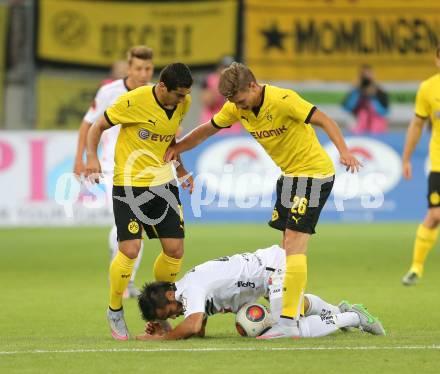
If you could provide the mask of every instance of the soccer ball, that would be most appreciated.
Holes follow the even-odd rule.
[[[269,329],[272,324],[272,320],[269,312],[266,307],[261,304],[255,303],[247,303],[241,307],[238,311],[236,315],[236,319],[235,323],[237,331],[241,336],[254,337],[258,336]]]

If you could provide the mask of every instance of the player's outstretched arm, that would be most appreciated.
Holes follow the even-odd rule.
[[[76,176],[79,177],[85,172],[85,165],[83,161],[83,155],[86,148],[87,136],[89,130],[91,125],[88,121],[82,120],[78,133],[77,150],[76,152],[73,171]]]
[[[358,171],[362,166],[355,156],[350,152],[345,142],[342,132],[336,122],[329,117],[324,113],[318,110],[315,110],[310,120],[310,123],[317,126],[322,128],[326,132],[330,139],[335,145],[339,152],[340,156],[340,162],[345,166],[347,171],[351,170],[351,173]]]
[[[195,313],[190,315],[182,322],[170,331],[163,335],[154,335],[146,334],[140,335],[135,338],[138,340],[174,340],[185,339],[195,335],[203,336],[199,334],[203,328],[204,331],[203,320],[204,322],[204,313]]]
[[[205,315],[202,323],[202,326],[200,330],[196,335],[199,337],[205,337],[205,336],[207,321],[208,320],[206,316]]]
[[[95,183],[99,183],[99,179],[101,175],[101,167],[98,159],[97,152],[98,145],[103,132],[105,130],[110,128],[110,125],[107,121],[104,116],[101,116],[91,127],[87,135],[87,164],[86,168],[85,175],[90,180]]]
[[[191,149],[195,147],[204,141],[211,136],[218,132],[220,129],[215,128],[210,121],[200,125],[194,129],[188,134],[180,141],[174,145],[170,146],[165,154],[164,159],[166,162],[170,162],[172,160],[176,160],[179,154]]]
[[[176,170],[177,177],[183,189],[188,189],[190,194],[192,194],[194,187],[194,180],[191,173],[188,173],[183,164],[183,162],[180,156],[181,155],[177,155],[176,160],[177,161]],[[176,142],[174,138],[169,146],[175,146]]]
[[[408,180],[412,178],[412,174],[411,157],[419,141],[423,131],[423,126],[426,120],[416,115],[415,115],[412,120],[407,131],[405,144],[403,153],[402,158],[403,177]]]

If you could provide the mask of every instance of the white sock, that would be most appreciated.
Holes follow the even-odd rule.
[[[336,324],[338,328],[349,327],[354,327],[358,328],[360,325],[360,319],[357,313],[353,312],[347,312],[343,313],[339,313],[334,315]]]
[[[108,239],[110,254],[110,263],[116,255],[119,249],[119,244],[117,238],[117,228],[115,224],[114,224],[111,229],[109,233]]]
[[[335,315],[329,315],[323,318],[317,315],[312,315],[304,318],[300,318],[299,322],[300,336],[304,338],[313,338],[326,336],[340,330],[335,320]]]
[[[324,317],[331,314],[337,314],[341,312],[338,307],[334,305],[330,304],[323,300],[319,297],[315,295],[309,294],[305,295],[309,302],[309,308],[305,312],[305,316],[318,315]]]
[[[113,225],[110,231],[108,239],[109,244],[110,256],[110,263],[116,255],[119,249],[119,244],[117,238],[117,229],[116,225]],[[131,283],[133,283],[142,258],[144,244],[142,239],[141,244],[141,246],[137,259],[133,268],[132,273],[130,280]]]

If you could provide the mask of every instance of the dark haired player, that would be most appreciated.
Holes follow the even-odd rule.
[[[251,253],[243,253],[208,261],[195,267],[185,274],[183,278],[176,282],[156,282],[145,285],[138,299],[138,303],[144,320],[148,321],[145,335],[136,337],[140,340],[172,340],[190,337],[194,335],[204,336],[208,316],[228,312],[236,313],[244,304],[257,301],[260,297],[265,296],[269,298],[272,320],[278,322],[282,310],[283,282],[285,270],[285,251],[276,244],[271,247]],[[315,295],[305,294],[305,315],[299,319],[299,333],[297,337],[320,337],[333,333],[339,329],[352,327],[359,328],[374,335],[386,335],[379,320],[373,316],[360,304],[351,305],[346,301],[342,301],[339,306],[331,305]],[[157,322],[175,317],[184,315],[185,319],[169,332],[163,329],[164,324]]]
[[[109,268],[110,290],[110,300],[107,314],[112,336],[118,340],[127,340],[129,336],[123,313],[122,296],[129,282],[135,262],[141,247],[143,229],[150,239],[156,238],[160,240],[163,250],[156,259],[153,270],[156,280],[173,282],[180,270],[183,254],[184,222],[178,189],[174,176],[172,164],[163,161],[164,154],[169,145],[175,142],[175,135],[190,105],[190,91],[193,81],[189,68],[183,63],[174,63],[167,66],[161,71],[158,85],[140,87],[121,96],[89,130],[87,142],[87,161],[86,176],[91,180],[98,183],[101,175],[101,166],[97,156],[98,144],[103,131],[120,124],[120,131],[115,150],[115,163],[113,183],[113,209],[119,245],[119,250]],[[178,178],[188,175],[180,162],[176,170]],[[188,179],[182,186],[192,190],[192,180]]]

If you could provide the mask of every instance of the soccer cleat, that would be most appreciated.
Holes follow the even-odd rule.
[[[418,283],[419,278],[420,278],[418,274],[412,271],[409,271],[402,279],[402,284],[406,286],[410,286],[415,285]]]
[[[378,318],[373,316],[369,313],[364,305],[360,304],[353,304],[349,312],[353,312],[357,314],[360,320],[360,324],[359,328],[363,331],[374,335],[385,336],[386,332]]]
[[[140,295],[140,291],[139,290],[134,284],[134,282],[130,281],[127,288],[126,289],[123,294],[123,298],[125,299],[132,298],[136,298]]]
[[[338,305],[338,307],[341,313],[347,312],[352,308],[352,304],[346,300],[342,300]]]
[[[108,307],[107,314],[107,318],[113,338],[117,340],[122,340],[124,341],[129,339],[129,335],[128,331],[124,317],[124,313],[122,309],[118,311],[113,311]]]
[[[347,312],[352,308],[352,304],[346,300],[342,300],[338,305],[338,307],[341,313],[343,313]],[[346,332],[348,332],[352,329],[349,327],[341,327],[340,330]]]
[[[292,321],[295,323],[289,324],[285,324],[278,322],[265,332],[264,332],[259,336],[255,337],[257,339],[265,340],[268,339],[287,338],[300,339],[300,333],[297,321]]]

